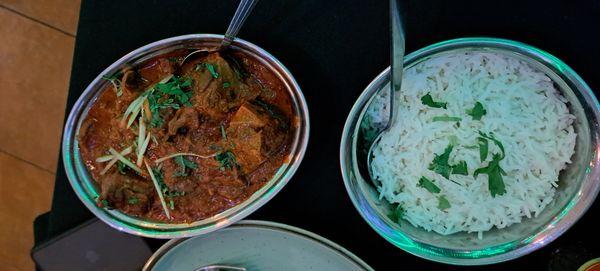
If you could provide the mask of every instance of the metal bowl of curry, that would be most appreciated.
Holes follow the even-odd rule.
[[[244,218],[271,199],[289,181],[301,162],[308,144],[309,126],[308,110],[303,94],[290,72],[274,57],[254,44],[237,38],[225,53],[217,50],[223,36],[210,34],[193,34],[164,39],[144,46],[126,55],[107,68],[93,80],[73,106],[66,123],[62,146],[63,161],[69,181],[78,197],[97,217],[118,230],[137,235],[156,238],[171,238],[193,236],[217,230]]]

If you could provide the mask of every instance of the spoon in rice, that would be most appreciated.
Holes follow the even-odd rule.
[[[225,51],[231,44],[236,37],[244,23],[247,18],[258,1],[259,0],[241,0],[231,21],[226,32],[222,41],[219,47],[212,49],[202,49],[196,50],[190,53],[181,61],[181,66],[191,56],[198,53],[208,53],[216,51]]]
[[[403,73],[403,69],[405,49],[405,36],[403,27],[399,12],[399,0],[389,0],[390,18],[391,49],[390,58],[391,62],[390,67],[390,87],[387,104],[385,105],[388,109],[389,114],[387,120],[379,126],[379,130],[375,132],[378,135],[371,138],[375,138],[370,145],[367,157],[367,166],[370,178],[376,185],[377,180],[374,175],[372,169],[373,150],[379,142],[384,134],[393,126],[395,112],[394,105],[394,98],[401,89],[401,84]],[[369,144],[365,144],[365,146],[369,146]]]

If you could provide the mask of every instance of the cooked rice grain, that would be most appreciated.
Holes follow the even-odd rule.
[[[381,182],[380,196],[390,202],[400,204],[405,210],[404,219],[417,226],[443,234],[450,234],[462,231],[482,233],[494,227],[503,228],[527,218],[538,215],[553,198],[558,181],[559,172],[569,163],[574,151],[576,134],[572,125],[575,117],[569,113],[566,100],[555,88],[550,78],[522,61],[508,55],[484,52],[441,54],[405,70],[401,93],[396,97],[397,117],[393,127],[384,135],[374,151],[373,172]],[[507,192],[500,196],[492,197],[488,188],[488,175],[482,174],[475,179],[472,175],[475,169],[488,165],[492,155],[500,150],[490,141],[488,159],[481,163],[477,146],[478,131],[491,132],[505,146],[506,158],[499,163],[508,175],[503,177]],[[467,162],[469,176],[451,175],[451,181],[427,168],[435,155],[442,153],[451,141],[457,142],[450,156],[450,165],[462,160]],[[479,120],[474,120],[465,112],[480,101],[488,113]],[[417,185],[421,176],[425,176],[441,189],[440,194],[433,194]],[[430,107],[422,104],[421,98],[428,93],[437,101],[447,102],[447,109]],[[386,115],[385,108],[376,108],[368,113],[374,126]],[[432,122],[433,117],[445,115],[462,117],[459,125],[454,122]],[[445,210],[438,209],[438,197],[443,194],[452,206]]]

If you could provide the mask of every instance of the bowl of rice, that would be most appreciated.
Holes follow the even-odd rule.
[[[389,242],[414,255],[438,262],[460,265],[478,265],[502,262],[525,255],[551,242],[573,225],[594,201],[600,188],[600,155],[599,104],[591,89],[570,67],[549,53],[525,44],[509,40],[490,38],[463,38],[436,43],[405,56],[402,90],[395,97],[395,121],[376,143],[372,151],[371,175],[366,167],[367,151],[388,115],[389,68],[380,73],[363,92],[351,110],[344,128],[340,150],[341,170],[346,188],[355,207],[372,228]]]

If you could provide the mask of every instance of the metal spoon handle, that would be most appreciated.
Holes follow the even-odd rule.
[[[405,36],[399,9],[399,2],[402,0],[390,0],[390,23],[391,45],[391,53],[390,78],[391,84],[389,99],[389,112],[390,114],[386,129],[394,123],[394,97],[400,92],[403,73],[403,69],[405,50]]]
[[[246,19],[258,1],[259,0],[241,0],[235,13],[226,32],[223,40],[221,44],[221,49],[228,47],[232,42],[234,40]]]

